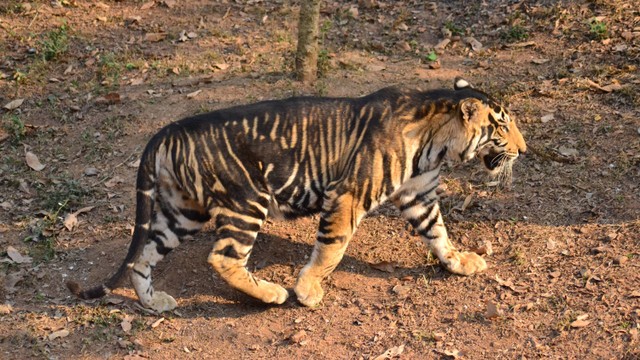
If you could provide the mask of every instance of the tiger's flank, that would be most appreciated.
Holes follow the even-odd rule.
[[[283,304],[290,294],[282,286],[255,277],[246,267],[257,235],[268,216],[296,217],[320,213],[317,239],[310,260],[301,270],[293,290],[299,302],[310,307],[318,305],[323,297],[322,282],[338,265],[359,223],[368,212],[388,200],[396,206],[447,270],[455,274],[469,275],[487,268],[485,260],[475,253],[457,250],[448,237],[439,206],[436,191],[443,162],[466,162],[478,156],[487,171],[506,183],[510,182],[513,161],[527,149],[524,139],[508,112],[487,94],[473,88],[464,79],[455,79],[454,88],[423,91],[391,87],[357,98],[298,97],[233,107],[191,117],[169,124],[151,139],[143,152],[137,177],[137,201],[135,229],[127,255],[117,272],[100,285],[85,290],[73,281],[66,284],[73,293],[84,300],[101,297],[120,286],[128,273],[142,305],[159,312],[171,310],[178,304],[170,294],[153,289],[151,278],[152,268],[187,237],[195,234],[210,220],[214,225],[213,248],[208,258],[210,265],[231,286],[266,303]]]

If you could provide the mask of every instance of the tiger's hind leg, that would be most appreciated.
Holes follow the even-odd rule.
[[[167,293],[160,291],[155,291],[152,285],[151,271],[156,265],[161,260],[172,250],[178,246],[184,238],[196,234],[211,217],[204,209],[177,190],[165,189],[161,189],[160,200],[155,203],[155,210],[150,227],[149,238],[147,243],[138,259],[132,266],[131,279],[137,294],[142,305],[159,312],[170,311],[177,306],[176,300]]]
[[[246,268],[247,262],[258,233],[267,215],[269,200],[269,194],[260,194],[255,201],[235,198],[233,208],[227,207],[214,209],[215,217],[215,222],[218,238],[207,260],[214,269],[230,286],[266,303],[283,304],[288,297],[288,291],[279,285],[263,280],[257,279]]]
[[[324,204],[317,237],[311,258],[300,272],[294,290],[300,303],[309,307],[315,307],[320,303],[324,295],[321,283],[337,266],[343,257],[348,244],[360,221],[366,212],[357,202],[353,195],[349,192],[341,194],[335,191],[329,191],[324,195],[327,199]]]

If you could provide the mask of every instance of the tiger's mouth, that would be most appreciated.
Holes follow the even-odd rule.
[[[497,168],[502,164],[504,159],[508,157],[505,152],[500,152],[490,151],[485,155],[483,157],[483,161],[485,166],[489,171],[493,171]]]
[[[493,178],[498,180],[501,185],[505,187],[509,187],[512,180],[512,166],[518,155],[511,154],[505,151],[496,151],[492,149],[482,156],[483,162],[488,172]]]

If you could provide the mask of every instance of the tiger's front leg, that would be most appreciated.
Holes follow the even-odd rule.
[[[484,259],[475,253],[469,252],[461,252],[456,249],[450,241],[445,227],[443,221],[438,202],[438,197],[435,192],[436,182],[434,186],[425,192],[411,192],[402,194],[396,198],[394,202],[403,215],[420,235],[431,251],[435,254],[446,269],[450,272],[461,275],[469,275],[486,269],[487,265]]]
[[[304,266],[300,273],[294,289],[300,303],[309,307],[315,307],[322,301],[324,294],[321,283],[337,266],[342,259],[349,242],[359,222],[366,213],[356,202],[351,192],[340,195],[332,192],[324,203],[317,238],[310,261]]]

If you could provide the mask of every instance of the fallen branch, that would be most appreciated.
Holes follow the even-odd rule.
[[[561,163],[574,164],[577,162],[575,158],[566,158],[545,149],[538,148],[527,144],[527,148],[533,153],[545,159]]]

